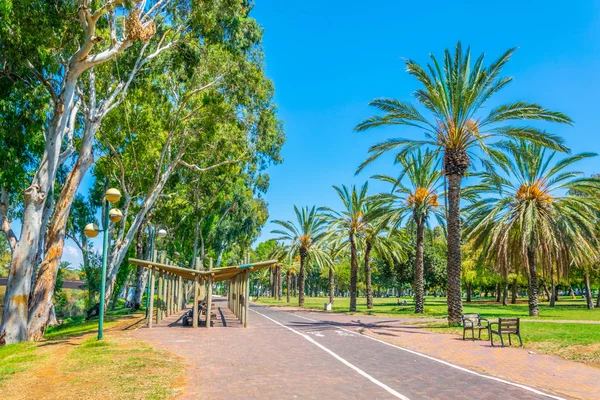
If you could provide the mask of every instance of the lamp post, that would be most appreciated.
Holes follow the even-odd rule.
[[[118,202],[121,197],[121,193],[117,189],[111,188],[106,191],[103,203],[103,229],[100,230],[96,224],[88,224],[84,229],[84,234],[91,238],[95,238],[101,230],[103,232],[103,245],[102,264],[99,313],[98,336],[98,340],[101,340],[103,336],[103,328],[105,297],[105,289],[107,269],[108,247],[109,243],[108,228],[110,222],[116,223],[122,219],[122,212],[118,209],[114,208],[109,210],[110,204]]]
[[[150,225],[150,230],[151,248],[150,252],[151,256],[151,262],[156,262],[157,261],[154,256],[155,243],[157,236],[159,239],[166,237],[167,233],[166,229],[159,229],[157,232],[154,226]],[[154,279],[153,275],[153,271],[151,268],[148,273],[147,291],[146,302],[146,318],[150,317],[149,316],[149,311],[150,293],[151,287],[150,283],[150,279]]]

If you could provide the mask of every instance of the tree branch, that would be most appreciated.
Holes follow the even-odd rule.
[[[236,163],[241,161],[240,159],[236,159],[234,160],[228,160],[215,164],[211,166],[202,168],[196,165],[192,164],[190,164],[182,160],[178,161],[179,165],[181,165],[185,167],[201,173],[217,168],[221,166]]]

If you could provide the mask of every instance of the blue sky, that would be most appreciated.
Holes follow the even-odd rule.
[[[352,1],[314,1],[292,2],[276,0],[257,0],[253,15],[264,29],[264,46],[267,75],[274,81],[280,118],[284,121],[287,140],[283,150],[284,163],[269,169],[272,184],[265,197],[268,202],[271,219],[293,219],[293,205],[342,206],[331,185],[361,184],[375,173],[398,174],[390,157],[380,159],[358,176],[354,176],[355,169],[366,157],[368,146],[390,137],[420,137],[420,132],[404,127],[386,128],[358,134],[352,130],[358,122],[374,113],[366,104],[375,97],[391,97],[410,102],[412,92],[420,86],[405,72],[403,58],[409,58],[421,63],[427,62],[430,52],[441,58],[444,48],[453,49],[459,39],[465,46],[470,45],[475,55],[485,52],[489,63],[510,47],[520,47],[504,71],[505,75],[514,76],[514,81],[489,103],[488,107],[509,101],[522,100],[537,102],[546,107],[564,112],[576,121],[574,127],[551,125],[543,126],[551,132],[563,136],[573,152],[591,151],[600,152],[600,126],[596,118],[600,104],[600,1],[561,2],[557,1],[431,1],[427,2],[385,1],[372,2]],[[600,157],[580,163],[580,169],[587,173],[600,172]],[[274,226],[269,222],[264,228],[259,241],[268,239]],[[386,187],[374,182],[369,186],[373,192]]]

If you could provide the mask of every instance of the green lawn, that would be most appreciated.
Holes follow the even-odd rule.
[[[521,300],[515,305],[502,306],[491,299],[477,300],[470,303],[463,302],[463,313],[478,313],[487,318],[510,317],[520,317],[524,319],[581,320],[591,320],[600,321],[600,309],[587,310],[584,299],[561,298],[552,309],[546,303],[540,304],[540,317],[528,317],[528,305],[525,300]],[[370,310],[366,309],[366,298],[359,298],[357,302],[357,313],[376,315],[385,315],[403,317],[415,317],[413,298],[403,297],[400,301],[407,301],[408,305],[404,306],[397,305],[397,298],[374,298],[374,309]],[[425,313],[421,316],[443,318],[447,316],[446,298],[427,296],[425,302]],[[305,308],[322,310],[324,303],[328,302],[328,297],[305,297]],[[296,306],[298,302],[297,298],[292,298],[290,304],[286,303],[285,297],[280,301],[270,298],[262,297],[254,300],[260,304],[285,306],[289,305]],[[347,312],[349,308],[349,297],[339,297],[334,300],[333,312]]]

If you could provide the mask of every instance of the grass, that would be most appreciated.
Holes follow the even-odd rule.
[[[127,315],[129,310],[122,309],[110,311],[105,324],[104,340],[96,341],[97,320],[85,321],[82,317],[69,320],[60,326],[48,329],[45,340],[37,343],[20,343],[0,348],[0,397],[4,400],[24,398],[36,398],[137,399],[165,399],[174,397],[176,386],[184,386],[184,363],[179,359],[166,352],[156,350],[144,342],[137,340],[126,334],[126,328],[141,320],[142,314]]]
[[[0,348],[0,388],[2,387],[3,383],[9,380],[15,374],[27,371],[30,368],[35,365],[35,362],[39,359],[36,353],[36,346],[31,343],[21,343],[13,345]]]
[[[569,298],[562,298],[556,303],[556,307],[552,308],[545,304],[540,304],[540,317],[528,317],[528,305],[526,301],[520,301],[514,305],[503,306],[489,298],[483,300],[479,299],[470,303],[463,302],[463,313],[478,313],[485,317],[491,318],[506,317],[519,317],[526,319],[577,320],[587,320],[600,321],[600,309],[587,310],[584,299],[573,300]],[[374,308],[369,311],[366,307],[366,298],[359,298],[357,302],[357,313],[361,314],[404,317],[421,317],[414,314],[414,300],[409,297],[401,297],[400,301],[407,301],[408,305],[404,306],[397,305],[397,298],[374,298]],[[446,298],[427,296],[425,302],[425,311],[422,317],[427,317],[443,318],[447,316]],[[298,302],[297,298],[292,298],[288,305],[284,297],[281,301],[270,298],[262,297],[253,300],[261,304],[280,306],[285,306],[289,305],[296,306]],[[328,302],[328,297],[305,297],[305,308],[322,310],[324,303]],[[349,306],[349,297],[336,297],[334,303],[333,312],[348,312]]]
[[[546,354],[553,354],[569,360],[582,362],[599,367],[600,367],[600,325],[591,324],[532,322],[522,321],[521,331],[524,347]],[[449,327],[445,324],[439,324],[435,323],[426,325],[429,330],[440,333],[449,333],[461,335],[463,331],[461,327]],[[482,338],[487,339],[487,335],[482,331]]]
[[[537,352],[556,355],[569,360],[577,361],[600,367],[600,324],[590,324],[543,322],[548,320],[593,321],[600,321],[600,309],[588,310],[583,299],[561,298],[552,309],[546,304],[540,304],[540,317],[528,317],[528,302],[521,301],[514,305],[503,306],[490,299],[478,299],[470,303],[463,303],[463,313],[479,313],[483,318],[494,319],[501,317],[522,317],[522,336],[525,347]],[[368,311],[365,298],[358,298],[356,314],[402,317],[406,318],[417,317],[414,313],[414,301],[410,298],[401,298],[401,302],[407,300],[408,306],[398,306],[396,298],[374,298],[374,309]],[[447,314],[446,298],[426,297],[425,312],[421,317],[445,318]],[[436,332],[462,335],[462,327],[448,327],[444,319],[439,322],[422,322],[430,330]],[[305,308],[322,310],[324,303],[328,301],[328,297],[305,297]],[[289,305],[284,299],[280,301],[269,298],[254,299],[261,304],[278,306],[297,305],[297,298],[293,298]],[[349,298],[335,298],[332,312],[349,312]]]

